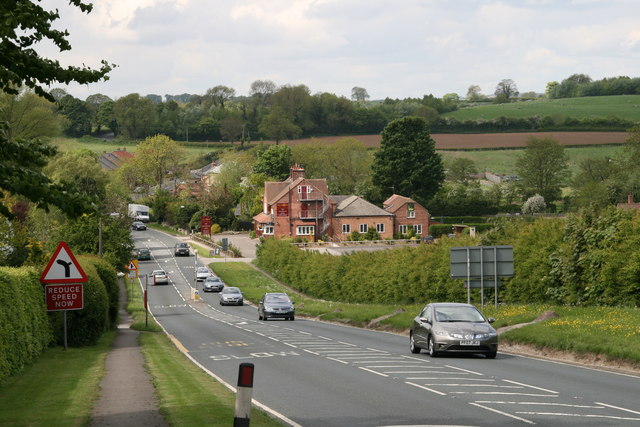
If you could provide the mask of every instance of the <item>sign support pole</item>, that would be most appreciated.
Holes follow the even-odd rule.
[[[485,248],[481,247],[480,254],[480,261],[481,277],[480,282],[481,280],[481,309],[483,313],[484,311],[484,268],[483,270],[484,265],[483,258],[484,249]]]
[[[494,279],[495,283],[494,302],[494,307],[497,311],[498,305],[498,283],[497,262],[497,247],[494,247],[494,272],[495,274]]]
[[[471,266],[470,255],[470,251],[468,246],[467,248],[467,282],[470,283],[470,272]],[[471,296],[471,288],[469,285],[467,292],[467,304],[470,304]]]
[[[68,347],[67,342],[67,311],[69,310],[63,310],[63,321],[64,327],[63,325],[64,333],[64,349],[66,352]]]
[[[145,306],[145,327],[149,328],[148,327],[148,275],[145,275],[145,302],[144,300]]]

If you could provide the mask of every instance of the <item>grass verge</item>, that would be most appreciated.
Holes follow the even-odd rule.
[[[104,362],[117,333],[113,331],[104,335],[95,346],[76,348],[69,348],[65,351],[62,347],[51,347],[31,365],[26,367],[20,374],[7,379],[0,386],[0,426],[44,426],[48,427],[59,426],[83,426],[88,424],[93,404],[99,396],[99,385],[105,371]]]
[[[500,304],[496,310],[493,305],[485,305],[484,315],[495,318],[494,328],[531,322],[547,310],[555,311],[559,317],[508,331],[501,335],[501,339],[509,342],[533,345],[537,347],[571,351],[582,354],[590,353],[603,355],[607,358],[625,360],[632,363],[640,364],[640,310],[633,308],[599,307],[570,307],[539,304]],[[339,322],[359,327],[366,326],[376,319],[376,328],[402,332],[408,330],[412,320],[420,311],[426,303],[416,304],[353,304],[313,299],[300,294],[272,279],[244,262],[210,263],[211,268],[229,285],[239,287],[247,300],[255,303],[264,292],[287,292],[296,303],[296,314]]]
[[[164,333],[148,333],[162,330],[152,317],[148,317],[148,326],[146,326],[145,313],[140,286],[137,282],[133,288],[133,293],[127,308],[134,318],[133,328],[143,331],[140,338],[147,371],[152,377],[158,398],[161,412],[170,425],[179,426],[228,426],[233,424],[235,405],[235,394],[197,367],[183,354],[176,347]],[[284,425],[257,408],[253,408],[251,414],[251,426],[281,426]]]

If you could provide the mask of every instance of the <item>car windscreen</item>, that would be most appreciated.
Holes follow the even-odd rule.
[[[454,306],[450,307],[436,307],[435,312],[435,317],[438,322],[484,322],[485,320],[478,310],[472,307],[457,307]]]
[[[290,299],[285,295],[270,295],[272,296],[267,296],[265,299],[266,302],[274,303],[277,302],[290,302]]]
[[[240,290],[238,288],[228,287],[223,290],[224,295],[225,294],[239,294],[240,292]]]

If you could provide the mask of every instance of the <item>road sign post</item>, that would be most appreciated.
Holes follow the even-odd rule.
[[[47,265],[40,276],[40,282],[45,285],[45,297],[48,311],[63,311],[63,332],[64,350],[67,351],[67,310],[79,310],[83,309],[83,283],[88,281],[87,276],[76,259],[66,242],[62,241],[58,245]]]
[[[254,364],[250,363],[241,363],[239,369],[235,406],[234,427],[249,427],[250,423],[250,415],[253,383],[254,371]]]

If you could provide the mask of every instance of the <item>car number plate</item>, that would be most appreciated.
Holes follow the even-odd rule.
[[[465,341],[460,341],[460,345],[467,346],[479,346],[480,344],[480,342],[476,340],[469,340]]]

